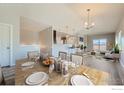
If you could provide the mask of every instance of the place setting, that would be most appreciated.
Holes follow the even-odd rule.
[[[29,59],[31,60],[27,59],[29,60],[21,64],[21,68],[23,71],[27,69],[33,68],[38,62],[39,61],[39,57],[35,57],[34,59]]]
[[[41,86],[48,85],[48,80],[51,80],[51,74],[54,69],[54,61],[51,59],[53,59],[51,56],[50,58],[46,58],[42,63],[42,64],[44,67],[48,67],[49,68],[48,73],[40,71],[39,72],[35,72],[26,77],[25,82],[26,85],[35,86],[40,85]],[[23,66],[31,66],[35,64],[34,62],[28,63],[28,62],[21,65]]]
[[[43,72],[36,72],[30,75],[26,78],[25,83],[27,85],[33,86],[40,85],[48,85],[48,81],[49,77],[47,73]]]
[[[89,85],[87,86],[92,85],[94,84],[86,77],[82,75],[75,75],[71,77],[71,85],[76,86],[77,85],[84,86]]]

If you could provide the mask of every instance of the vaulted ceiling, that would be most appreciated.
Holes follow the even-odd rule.
[[[116,31],[120,23],[120,22],[124,16],[124,4],[91,4],[93,3],[87,4],[83,3],[71,4],[45,4],[41,3],[43,4],[0,4],[1,8],[5,8],[3,12],[7,10],[14,10],[15,12],[15,14],[13,13],[12,15],[16,15],[18,10],[20,16],[23,16],[32,20],[32,22],[37,23],[35,24],[41,23],[38,25],[34,25],[32,26],[32,30],[38,28],[38,30],[43,29],[46,27],[51,26],[58,31],[75,34],[99,34],[112,33]],[[84,27],[84,22],[86,21],[87,15],[86,9],[89,8],[91,9],[90,16],[91,14],[91,19],[95,24],[95,26],[90,30],[86,30]],[[27,25],[27,27],[29,27],[34,23],[32,23],[28,25],[26,24],[27,20],[24,21],[26,21],[24,25]],[[43,26],[40,25],[44,24],[43,25]],[[27,29],[26,27],[25,29]],[[39,27],[40,26],[42,27]]]
[[[92,31],[87,31],[83,28],[79,30],[85,33],[83,34],[97,34],[108,33],[115,32],[117,29],[120,23],[120,22],[124,16],[124,4],[70,4],[72,5],[68,5],[71,10],[75,12],[75,14],[76,14],[80,17],[82,22],[82,27],[83,25],[83,24],[86,19],[86,9],[89,9],[87,8],[91,9],[90,16],[91,14],[91,19],[95,24],[94,28],[92,29],[90,30]]]
[[[118,27],[120,22],[124,15],[124,4],[26,4],[22,6],[25,8],[26,14],[25,16],[29,17],[35,20],[40,21],[45,24],[47,24],[53,26],[53,28],[59,31],[64,32],[75,34],[99,34],[112,33],[116,31]],[[86,30],[84,27],[84,22],[86,21],[87,15],[86,9],[87,9],[89,8],[91,9],[90,16],[91,14],[91,19],[95,24],[95,26],[90,30]]]

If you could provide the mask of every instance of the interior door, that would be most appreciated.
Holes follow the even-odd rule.
[[[5,24],[1,24],[0,22],[0,65],[3,66],[9,66],[10,64],[10,26]]]

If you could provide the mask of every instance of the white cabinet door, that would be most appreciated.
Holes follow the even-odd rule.
[[[4,24],[0,24],[0,65],[3,66],[9,66],[10,64],[10,26]]]

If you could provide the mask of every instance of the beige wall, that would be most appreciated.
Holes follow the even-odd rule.
[[[34,25],[38,25],[34,22],[31,21],[33,20],[30,20],[24,17],[20,17],[20,44],[27,45],[38,44],[38,40],[39,42],[38,37],[38,32],[33,30],[29,25],[31,24]]]
[[[52,54],[52,44],[53,38],[52,34],[53,36],[52,28],[50,27],[44,30],[39,32],[39,37],[41,50],[42,53],[42,50],[49,53],[50,54]]]
[[[28,30],[22,30],[24,31],[20,31],[20,43],[26,45],[39,44],[39,40],[38,36],[39,36],[38,32],[36,32]]]
[[[49,27],[49,26],[38,21],[36,21],[32,19],[25,17],[21,16],[20,19],[20,43],[26,45],[39,44],[39,32]]]
[[[112,34],[108,34],[98,35],[93,35],[87,36],[87,43],[88,49],[90,52],[93,48],[93,39],[107,39],[107,47],[108,51],[110,48],[111,50],[115,42],[115,34],[113,32]]]

